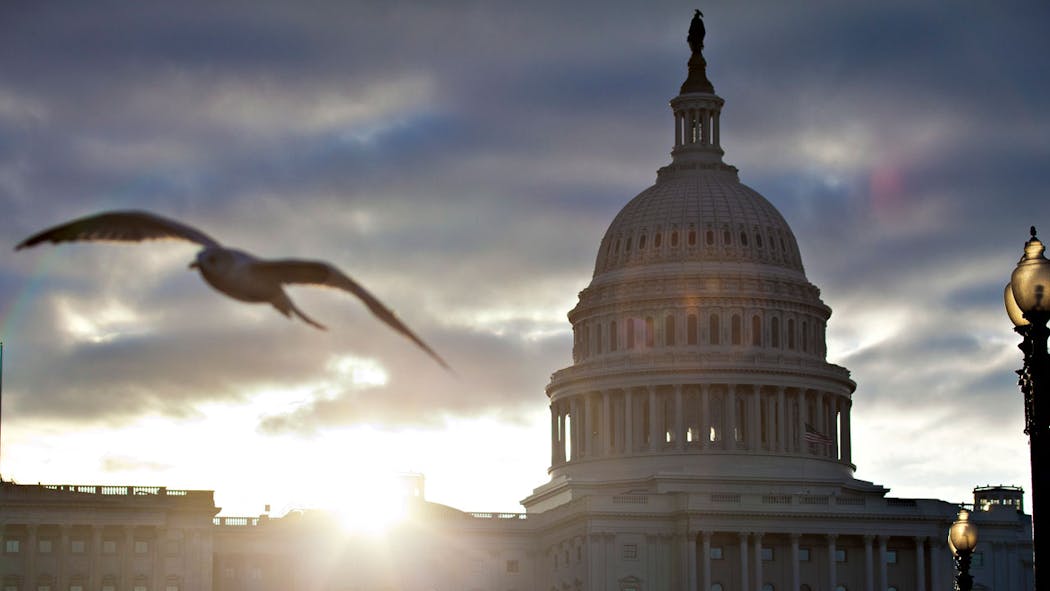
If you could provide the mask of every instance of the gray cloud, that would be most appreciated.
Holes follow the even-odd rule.
[[[508,421],[543,402],[549,373],[570,363],[567,311],[589,279],[599,238],[620,207],[652,182],[671,147],[669,100],[685,75],[684,31],[693,6],[682,3],[659,12],[638,3],[364,2],[228,3],[221,5],[5,4],[0,13],[0,233],[8,245],[47,225],[105,208],[144,208],[197,224],[222,240],[266,256],[318,257],[334,261],[390,304],[461,373],[449,377],[343,295],[296,290],[303,307],[333,329],[322,335],[269,311],[224,300],[183,269],[194,251],[181,245],[52,247],[0,256],[0,335],[6,342],[5,394],[13,417],[120,423],[151,412],[185,417],[207,401],[243,401],[254,389],[311,386],[302,400],[259,418],[264,434],[301,433],[347,424],[435,425],[451,417],[494,415]],[[931,433],[982,403],[985,425],[999,435],[1017,429],[1013,340],[998,298],[1030,225],[1050,217],[1047,132],[1050,83],[1039,68],[1050,47],[1042,26],[1050,15],[1042,3],[1023,3],[1010,10],[891,1],[866,7],[819,1],[804,4],[724,3],[707,6],[709,75],[726,101],[721,140],[743,179],[783,211],[799,239],[809,276],[835,311],[830,335],[847,348],[836,352],[858,381],[856,429],[874,431],[900,407],[922,408]],[[390,377],[385,385],[351,385],[330,364],[345,356],[378,360]],[[869,459],[879,475],[898,467],[902,480],[927,463],[923,451],[900,446],[891,460]],[[893,330],[870,343],[880,316]]]

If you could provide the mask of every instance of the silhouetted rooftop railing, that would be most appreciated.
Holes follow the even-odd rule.
[[[489,519],[512,520],[522,520],[527,519],[527,513],[502,513],[480,512],[470,512],[469,515],[474,518],[479,519]]]
[[[45,489],[64,492],[112,496],[141,496],[145,495],[160,496],[179,496],[184,497],[194,493],[210,494],[210,491],[193,491],[170,489],[164,487],[142,486],[102,485],[83,485],[53,484],[51,485],[39,485]]]
[[[258,526],[260,521],[259,517],[213,517],[213,524],[217,526],[244,527],[251,527]]]

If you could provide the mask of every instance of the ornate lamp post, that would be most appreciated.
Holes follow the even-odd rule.
[[[956,579],[958,591],[972,591],[973,580],[969,572],[971,557],[977,543],[977,527],[969,521],[970,512],[965,509],[960,509],[956,520],[949,529],[948,538],[948,544],[954,556],[958,573]]]
[[[1032,478],[1032,495],[1034,563],[1037,580],[1041,575],[1050,582],[1050,529],[1050,471],[1041,467],[1042,463],[1050,460],[1050,403],[1048,389],[1050,358],[1047,349],[1047,341],[1050,331],[1046,325],[1050,317],[1050,261],[1044,256],[1045,246],[1036,236],[1036,230],[1032,226],[1030,239],[1026,242],[1023,254],[1003,294],[1007,312],[1022,340],[1019,346],[1024,356],[1024,367],[1018,371],[1020,388],[1023,395],[1025,408],[1025,433],[1029,435]],[[1036,535],[1042,533],[1046,539],[1041,545]]]

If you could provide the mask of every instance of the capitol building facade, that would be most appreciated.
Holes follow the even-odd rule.
[[[852,477],[851,410],[855,386],[847,369],[827,362],[825,334],[831,311],[806,277],[794,233],[769,200],[740,182],[736,168],[722,161],[720,114],[724,104],[707,77],[703,53],[694,46],[685,83],[670,104],[674,120],[671,162],[658,171],[656,182],[622,207],[598,245],[593,277],[569,315],[574,337],[572,365],[554,373],[547,388],[550,405],[550,479],[525,498],[525,514],[467,513],[424,501],[422,479],[414,480],[410,517],[382,541],[336,533],[323,514],[297,513],[278,518],[219,518],[210,491],[174,491],[161,488],[4,485],[0,490],[4,551],[0,556],[2,591],[392,590],[541,591],[945,591],[953,587],[953,566],[945,535],[959,507],[941,500],[893,498],[886,487]],[[1021,510],[1022,491],[1014,487],[976,488],[973,509],[982,539],[974,563],[975,589],[1032,590],[1032,526]]]

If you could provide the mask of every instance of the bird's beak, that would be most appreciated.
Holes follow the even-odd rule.
[[[189,269],[195,269],[199,268],[199,264],[195,261],[193,262],[191,262],[188,266]]]

